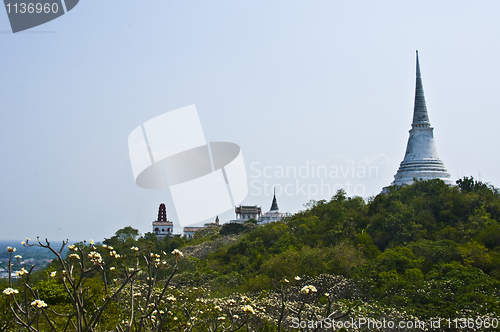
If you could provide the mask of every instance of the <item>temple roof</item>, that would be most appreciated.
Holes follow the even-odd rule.
[[[244,206],[240,205],[240,206],[235,207],[235,213],[240,214],[244,214],[242,213],[249,214],[260,214],[261,212],[261,207],[259,206]]]
[[[184,232],[195,232],[199,230],[206,228],[204,227],[184,227]]]
[[[414,107],[413,120],[412,125],[419,124],[425,124],[430,125],[426,105],[421,75],[419,62],[418,51],[417,49],[416,54],[416,81],[415,94]]]
[[[169,221],[153,221],[153,226],[173,226],[173,222]]]
[[[270,207],[270,211],[278,211],[279,209],[277,202],[275,192],[275,188],[274,190],[274,195],[271,208]]]

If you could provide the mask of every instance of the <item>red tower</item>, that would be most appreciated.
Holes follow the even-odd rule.
[[[167,217],[166,211],[166,207],[164,203],[161,203],[159,207],[157,220],[153,221],[153,232],[159,239],[163,239],[166,236],[173,236],[173,222],[168,220]]]
[[[166,207],[164,203],[161,203],[159,207],[158,216],[157,222],[167,222]]]

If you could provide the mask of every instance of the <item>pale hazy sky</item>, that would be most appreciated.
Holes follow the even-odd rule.
[[[195,103],[207,141],[228,141],[240,145],[248,173],[249,194],[243,203],[269,209],[272,201],[271,185],[290,190],[277,196],[281,211],[296,212],[311,199],[328,199],[342,185],[350,195],[372,196],[391,182],[403,158],[412,117],[415,79],[415,49],[419,50],[425,96],[439,154],[453,179],[470,175],[500,187],[498,167],[499,116],[500,1],[260,1],[83,0],[67,15],[25,32],[11,34],[6,11],[0,9],[0,141],[1,169],[0,192],[0,239],[20,239],[39,236],[51,239],[98,240],[112,236],[116,230],[128,225],[149,232],[160,202],[167,202],[167,215],[175,222],[176,216],[167,190],[146,190],[135,186],[128,154],[127,138],[134,128],[157,115]],[[311,174],[319,166],[327,167],[329,174]],[[235,217],[232,210],[220,216],[223,222]]]

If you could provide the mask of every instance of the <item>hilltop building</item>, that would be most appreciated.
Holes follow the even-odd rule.
[[[153,232],[158,238],[158,239],[162,240],[165,236],[173,236],[173,222],[168,220],[167,217],[166,211],[166,207],[164,203],[161,203],[159,207],[158,216],[157,220],[152,222]]]
[[[236,207],[235,206],[236,220],[232,220],[229,222],[232,222],[241,223],[250,219],[259,220],[259,219],[262,213],[261,208],[261,207],[256,205],[254,206],[245,206],[241,205]]]
[[[416,56],[416,82],[414,108],[412,126],[409,135],[405,156],[390,186],[398,185],[399,186],[412,184],[415,179],[429,180],[432,179],[441,179],[447,184],[452,185],[453,183],[443,163],[440,159],[438,155],[433,135],[433,128],[430,123],[425,100],[421,75],[419,62],[418,50]],[[387,187],[382,191],[387,193]]]
[[[286,214],[279,211],[279,207],[278,206],[275,191],[274,189],[274,194],[272,204],[270,210],[262,215],[259,219],[259,224],[266,224],[271,222],[275,222],[280,220],[286,216]]]
[[[205,223],[203,227],[200,226],[196,227],[184,227],[183,232],[184,236],[188,239],[192,238],[194,236],[195,232],[199,230],[204,229],[207,227],[213,226],[214,227],[220,227],[219,219],[218,215],[215,220],[215,222],[211,223]]]
[[[256,205],[252,206],[245,206],[241,205],[235,207],[236,219],[228,221],[231,223],[243,223],[248,220],[252,219],[256,220],[258,224],[265,224],[278,221],[282,219],[286,216],[286,213],[280,212],[279,209],[275,192],[273,198],[270,210],[262,215],[262,208]],[[183,232],[184,236],[188,239],[192,238],[197,231],[204,229],[208,227],[221,227],[218,215],[213,223],[205,223],[203,227],[199,226],[189,227],[184,227]]]
[[[201,227],[184,227],[183,233],[184,235],[187,239],[191,239],[194,235],[196,231],[206,228],[203,226],[199,226]]]

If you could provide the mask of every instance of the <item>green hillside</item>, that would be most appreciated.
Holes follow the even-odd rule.
[[[381,194],[368,202],[359,197],[349,198],[341,190],[329,201],[310,202],[305,210],[282,221],[247,230],[237,241],[218,249],[199,261],[197,271],[188,276],[192,280],[199,280],[200,272],[211,277],[211,288],[223,292],[258,292],[264,289],[271,289],[279,280],[296,276],[340,275],[357,280],[365,301],[375,301],[392,307],[403,308],[419,317],[427,318],[437,314],[451,318],[459,313],[473,312],[479,314],[493,313],[500,314],[499,290],[500,286],[500,193],[495,187],[465,177],[454,187],[449,187],[439,180],[417,182],[411,186],[392,189],[387,195]]]
[[[86,242],[63,246],[64,250],[45,270],[38,271],[16,258],[16,264],[27,269],[9,286],[6,279],[0,282],[0,331],[13,331],[20,326],[29,326],[34,331],[297,331],[293,318],[320,321],[333,317],[338,320],[365,319],[426,322],[417,329],[407,328],[400,331],[428,331],[429,323],[440,319],[448,324],[448,330],[464,331],[455,319],[467,318],[470,330],[497,330],[500,307],[500,192],[492,186],[465,177],[451,188],[439,180],[417,182],[410,186],[394,188],[367,201],[359,197],[349,197],[341,190],[329,201],[311,201],[304,210],[281,221],[260,226],[251,220],[243,224],[228,224],[208,227],[199,232],[190,240],[177,236],[160,241],[150,232],[141,237],[137,230],[129,226],[117,231],[114,236],[100,243]],[[392,331],[392,328],[362,327],[359,331]],[[43,243],[29,242],[38,250],[51,251]],[[300,331],[324,331],[315,327],[304,327]]]

